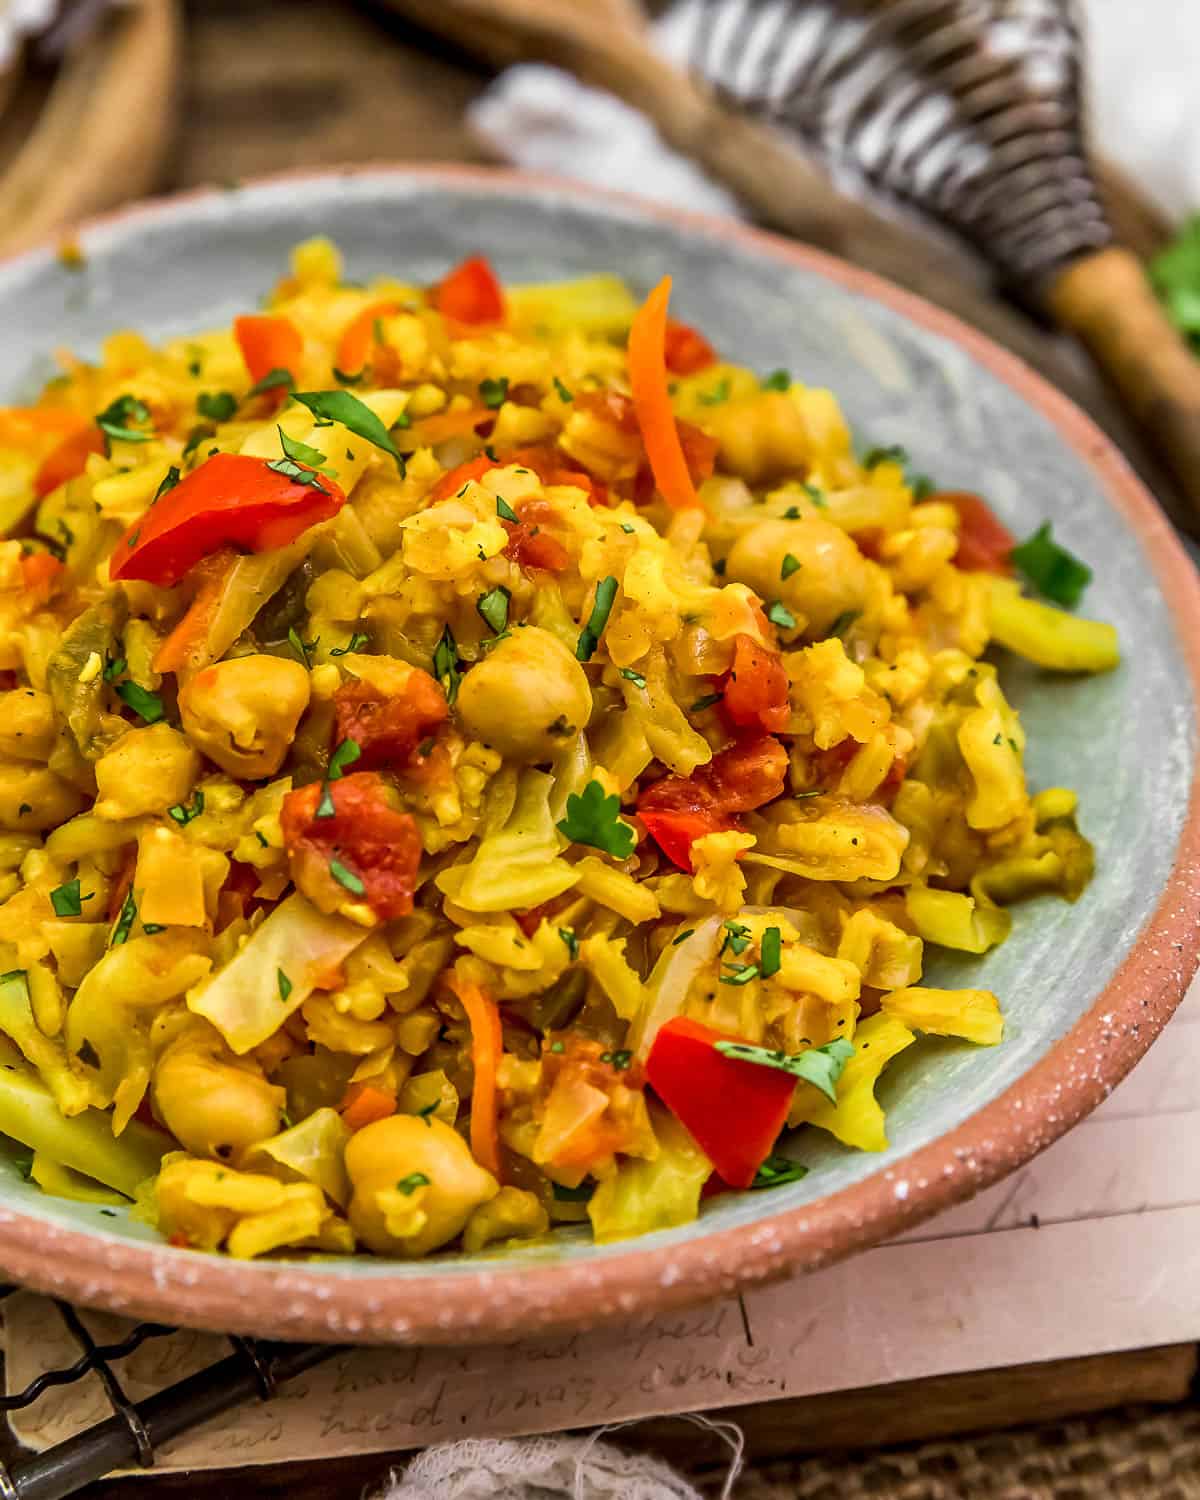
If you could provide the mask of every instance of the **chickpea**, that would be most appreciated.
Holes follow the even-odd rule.
[[[458,1236],[476,1208],[496,1197],[500,1190],[494,1177],[475,1162],[465,1141],[456,1131],[437,1118],[395,1115],[362,1128],[351,1137],[344,1159],[353,1189],[348,1219],[360,1239],[374,1252],[414,1259],[429,1253]]]
[[[98,795],[93,811],[99,819],[122,820],[162,811],[173,804],[187,801],[200,766],[200,757],[180,732],[163,722],[125,732],[95,764]]]
[[[251,1059],[237,1059],[208,1025],[189,1027],[164,1050],[155,1067],[152,1085],[154,1108],[166,1127],[187,1150],[199,1156],[230,1160],[241,1150],[278,1134],[287,1091],[268,1082]]]
[[[456,707],[466,732],[513,760],[534,764],[551,759],[588,721],[593,706],[587,676],[567,647],[547,631],[533,625],[516,629],[464,676]]]
[[[862,609],[869,590],[869,567],[852,539],[835,525],[816,516],[793,520],[765,520],[745,530],[736,542],[727,559],[726,578],[747,584],[766,601],[779,600],[802,620],[803,633],[812,638],[822,637],[841,614]]]
[[[258,654],[215,663],[195,675],[178,694],[182,725],[189,738],[223,769],[240,778],[257,779],[274,774],[283,762],[310,697],[310,675],[299,662]]]
[[[0,764],[0,829],[19,832],[36,832],[55,827],[73,816],[83,806],[83,797],[76,789],[47,768],[23,764]]]
[[[20,688],[0,693],[0,754],[19,759],[45,761],[53,750],[56,737],[56,727],[53,701],[50,694],[29,688]]]
[[[506,1185],[493,1199],[474,1210],[463,1233],[463,1249],[468,1253],[477,1253],[490,1244],[516,1239],[533,1239],[545,1234],[549,1227],[549,1217],[546,1209],[533,1192]]]

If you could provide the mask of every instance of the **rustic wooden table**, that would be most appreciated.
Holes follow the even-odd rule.
[[[328,0],[194,0],[187,6],[180,130],[170,158],[166,189],[242,180],[290,168],[379,160],[485,161],[488,156],[464,122],[463,111],[486,85],[489,76],[447,46],[378,8]],[[1142,1403],[1180,1403],[1188,1397],[1197,1373],[1197,1346],[1180,1344],[1157,1349],[955,1376],[737,1409],[751,1460],[862,1446],[865,1439],[879,1446],[1045,1420]],[[377,1454],[346,1462],[272,1465],[245,1472],[164,1476],[152,1481],[151,1496],[219,1497],[247,1492],[296,1500],[350,1500],[383,1475],[390,1458]],[[1149,459],[1137,447],[1097,379],[1047,332],[981,292],[964,292],[956,300],[975,298],[976,321],[1067,388],[1115,435],[1169,506],[1172,494]],[[720,1447],[680,1420],[658,1418],[625,1437],[690,1467],[720,1464]],[[1118,192],[1117,211],[1128,232],[1143,250],[1151,248],[1162,227],[1137,201]],[[92,1500],[146,1500],[146,1480],[114,1480],[92,1487]],[[920,257],[915,255],[908,284],[936,298],[938,289],[923,282]]]

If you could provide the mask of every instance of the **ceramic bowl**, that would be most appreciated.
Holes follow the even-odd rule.
[[[84,269],[65,268],[50,249],[0,266],[0,400],[25,399],[49,371],[49,352],[62,345],[93,354],[106,332],[133,325],[154,338],[220,323],[256,305],[297,241],[322,231],[339,241],[352,278],[389,272],[427,283],[468,252],[484,249],[507,280],[540,280],[615,269],[640,292],[672,271],[675,316],[699,323],[721,351],[764,372],[781,367],[837,393],[861,444],[900,443],[941,486],[982,491],[1019,536],[1051,518],[1057,536],[1095,569],[1086,612],[1118,624],[1125,664],[1100,678],[1053,678],[1006,661],[1002,677],[1029,730],[1031,784],[1077,788],[1083,829],[1096,845],[1097,876],[1076,906],[1046,897],[1019,906],[1012,939],[982,960],[935,958],[930,983],[987,985],[1000,995],[1008,1020],[1000,1048],[934,1043],[910,1049],[883,1081],[891,1147],[880,1155],[853,1153],[813,1130],[799,1153],[812,1169],[802,1183],[709,1201],[695,1224],[602,1248],[578,1238],[499,1255],[451,1256],[409,1264],[363,1259],[242,1263],[169,1247],[136,1221],[44,1196],[0,1159],[0,1268],[6,1276],[81,1302],[173,1322],[296,1339],[459,1342],[595,1323],[713,1296],[858,1251],[995,1181],[1051,1142],[1108,1094],[1164,1025],[1195,969],[1198,935],[1196,767],[1200,597],[1195,573],[1156,506],[1094,424],[1030,370],[972,330],[917,298],[822,254],[727,223],[691,218],[568,186],[496,171],[381,169],[285,179],[140,207],[83,228]]]

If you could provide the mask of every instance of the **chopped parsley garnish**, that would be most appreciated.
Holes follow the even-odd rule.
[[[431,1121],[441,1101],[435,1100],[416,1111],[416,1116],[424,1121],[428,1128],[432,1129]]]
[[[783,518],[791,520],[801,519],[803,514],[798,506],[793,505],[788,507],[783,514]]]
[[[341,741],[334,750],[330,758],[327,775],[327,779],[331,781],[340,779],[344,773],[346,767],[353,764],[361,758],[361,748],[355,740],[348,738]]]
[[[750,938],[750,927],[732,920],[728,920],[723,923],[726,934],[719,953],[723,954],[728,948],[736,955],[740,955],[749,946]]]
[[[430,1185],[431,1179],[423,1172],[415,1171],[396,1183],[397,1190],[406,1196],[409,1196],[421,1187]]]
[[[182,455],[184,459],[188,459],[204,440],[213,436],[214,430],[209,424],[197,424],[188,433]]]
[[[34,1158],[32,1152],[19,1152],[12,1155],[10,1159],[22,1179],[27,1182],[32,1180]]]
[[[115,690],[120,698],[147,724],[156,723],[164,717],[164,708],[162,700],[159,696],[144,689],[134,682],[127,681],[117,685]]]
[[[267,461],[267,468],[301,485],[325,490],[317,471],[310,467],[303,466],[289,457]]]
[[[190,805],[176,804],[168,808],[168,814],[180,827],[185,826],[203,813],[205,802],[204,792],[198,788]]]
[[[912,502],[922,502],[937,492],[938,486],[928,475],[920,474],[911,477],[909,481],[912,492]]]
[[[353,895],[362,896],[365,892],[365,886],[360,877],[341,862],[335,858],[331,858],[329,862],[329,870],[334,879]]]
[[[909,463],[909,456],[906,450],[900,445],[872,446],[864,455],[862,462],[864,467],[869,470],[880,464],[887,462],[892,462],[904,467]]]
[[[236,397],[227,390],[213,393],[205,392],[199,394],[196,403],[197,412],[203,417],[215,423],[227,422],[237,410],[238,403]]]
[[[579,951],[579,942],[572,928],[558,928],[558,935],[567,948],[571,961],[575,961],[578,957]]]
[[[282,427],[277,425],[277,430],[284,456],[296,463],[304,465],[331,478],[336,478],[336,471],[327,467],[327,457],[316,448],[288,436]]]
[[[806,482],[802,482],[801,487],[814,505],[819,508],[826,509],[827,505],[824,494],[818,487]]]
[[[760,954],[759,969],[762,978],[770,978],[779,971],[781,964],[781,929],[775,925],[764,930],[760,942]]]
[[[294,377],[290,371],[284,368],[275,367],[247,390],[247,399],[277,389],[284,388],[290,391],[294,389]]]
[[[578,637],[575,654],[578,660],[588,662],[596,650],[608,621],[617,592],[617,579],[608,575],[596,585],[593,607],[586,625]]]
[[[837,1103],[836,1085],[847,1062],[855,1050],[853,1044],[843,1038],[838,1038],[822,1046],[811,1048],[794,1055],[734,1041],[719,1041],[714,1044],[718,1052],[730,1057],[783,1071],[812,1084],[833,1104]]]
[[[817,788],[808,790],[798,791],[792,794],[795,800],[802,800],[819,796],[824,794],[826,788]]]
[[[126,895],[124,902],[110,936],[110,946],[114,947],[124,944],[127,940],[137,915],[137,907],[132,888]]]
[[[792,553],[786,553],[782,561],[780,572],[781,579],[785,580],[791,577],[802,566],[799,560]]]
[[[411,428],[413,419],[407,410],[403,410],[392,422],[392,430],[407,430]]]
[[[671,946],[678,946],[689,938],[694,935],[695,929],[688,929],[681,933],[672,939]]]
[[[366,633],[354,632],[344,647],[331,648],[328,654],[332,657],[338,657],[348,654],[357,653],[364,646],[368,644],[369,638]]]
[[[301,663],[306,668],[311,668],[310,654],[319,643],[319,636],[308,642],[304,641],[294,626],[289,628],[287,635],[287,642]]]
[[[573,394],[556,375],[553,378],[553,383],[555,390],[559,397],[563,402],[573,402]]]
[[[321,795],[314,813],[314,818],[321,819],[336,816],[336,808],[331,795],[328,783],[322,785]]]
[[[81,897],[80,880],[76,878],[50,891],[50,898],[56,917],[80,917],[83,913],[82,902],[93,898],[94,892]]]
[[[625,667],[620,669],[619,675],[623,678],[631,682],[640,689],[646,688],[646,677],[631,668]]]
[[[709,390],[698,395],[698,399],[701,404],[708,406],[720,404],[726,401],[730,395],[731,383],[729,378],[725,377]]]
[[[486,624],[497,634],[506,630],[508,623],[509,607],[511,596],[510,590],[503,586],[497,586],[479,598],[476,603],[477,611]]]
[[[793,382],[790,372],[782,368],[774,371],[761,381],[761,388],[765,390],[782,391],[788,390]]]
[[[751,1189],[762,1189],[774,1187],[801,1180],[808,1174],[808,1168],[779,1154],[773,1153],[762,1162],[754,1179],[750,1185]]]
[[[442,686],[447,698],[447,703],[452,706],[456,700],[462,675],[459,670],[457,644],[449,625],[446,625],[433,654],[434,675]]]
[[[719,983],[735,986],[742,986],[759,977],[759,969],[757,964],[746,964],[738,966],[731,966],[731,974],[720,976]]]
[[[691,705],[688,711],[693,714],[705,711],[721,701],[724,695],[720,692],[714,692],[702,696]]]
[[[843,635],[860,617],[861,611],[852,609],[845,611],[836,618],[829,628],[828,634],[830,637]]]
[[[168,468],[167,473],[157,488],[151,502],[151,506],[163,496],[179,484],[181,480],[181,472],[177,466],[173,465]]]
[[[636,528],[631,523],[620,523],[620,529],[624,534],[631,535],[635,533]]]
[[[766,611],[767,619],[782,629],[793,629],[797,623],[795,616],[791,613],[781,601],[776,600],[772,602]]]
[[[500,519],[515,523],[519,520],[515,512],[502,497],[497,497],[496,502],[496,511],[497,515]]]
[[[509,381],[507,377],[489,378],[480,382],[478,388],[480,397],[485,407],[494,410],[499,409],[508,397]]]
[[[107,438],[138,443],[152,441],[155,434],[129,427],[129,422],[149,422],[151,414],[146,404],[132,395],[124,394],[116,399],[96,417],[96,424]]]
[[[126,671],[127,661],[123,656],[109,662],[103,670],[102,676],[104,681],[112,683]]]
[[[1066,608],[1073,608],[1079,601],[1094,575],[1089,567],[1053,539],[1051,523],[1047,521],[1027,539],[1011,550],[1010,559],[1026,579],[1045,597]]]
[[[596,848],[619,860],[627,859],[632,853],[637,841],[634,828],[620,817],[620,801],[618,795],[606,793],[599,781],[591,780],[580,794],[570,794],[567,799],[566,816],[555,825],[565,837],[572,842]]]
[[[389,454],[395,461],[402,477],[406,474],[406,460],[391,438],[381,419],[361,400],[345,389],[319,392],[294,393],[294,399],[306,407],[317,417],[340,423],[350,431]]]
[[[293,985],[291,980],[282,968],[277,968],[277,983],[280,1000],[283,1002],[287,1001],[293,989]]]

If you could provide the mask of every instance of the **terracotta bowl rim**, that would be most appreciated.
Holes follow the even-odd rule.
[[[1180,1002],[1200,958],[1200,773],[1196,768],[1174,863],[1157,905],[1118,970],[1088,1012],[1022,1078],[951,1131],[862,1181],[816,1202],[664,1247],[638,1246],[584,1263],[487,1263],[450,1273],[435,1263],[421,1276],[242,1262],[53,1225],[7,1206],[0,1214],[0,1269],[16,1282],[88,1305],[171,1323],[280,1338],[343,1342],[468,1343],[584,1328],[617,1317],[657,1313],[832,1262],[891,1236],[972,1195],[1029,1160],[1099,1104],[1144,1053]],[[488,193],[551,192],[592,207],[605,205],[726,241],[811,271],[845,289],[865,295],[919,326],[958,345],[1040,412],[1089,468],[1112,507],[1135,529],[1172,613],[1196,701],[1200,703],[1200,579],[1163,514],[1115,446],[1085,413],[1019,359],[970,326],[914,294],[824,252],[735,222],[687,212],[540,174],[474,166],[382,163],[314,171],[303,169],[247,180],[238,191],[305,182],[324,187],[345,178],[374,177]],[[71,234],[170,216],[186,203],[231,195],[214,186],[138,204],[87,220]],[[45,245],[0,260],[4,268],[55,249]]]

